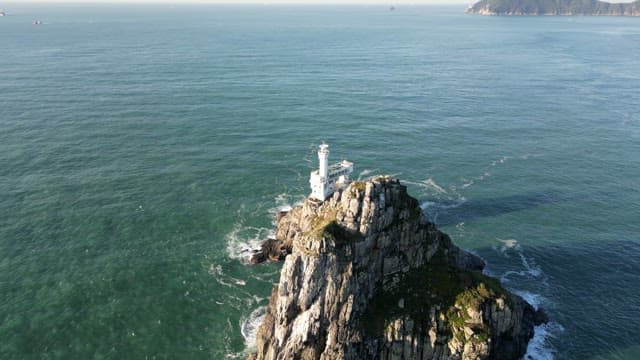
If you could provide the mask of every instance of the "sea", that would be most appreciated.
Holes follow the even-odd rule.
[[[551,322],[537,327],[525,359],[640,359],[640,19],[621,17],[486,17],[464,14],[465,6],[299,5],[100,5],[28,4],[5,3],[0,23],[0,359],[243,359],[254,345],[255,334],[273,285],[278,281],[281,264],[246,265],[246,252],[273,234],[274,214],[279,208],[298,204],[309,194],[308,173],[317,166],[316,146],[326,140],[333,160],[349,159],[355,163],[354,179],[384,174],[398,177],[419,201],[426,217],[451,236],[455,243],[487,261],[486,273],[500,279],[504,286],[547,312]]]

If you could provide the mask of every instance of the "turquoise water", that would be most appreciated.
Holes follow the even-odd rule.
[[[14,5],[3,8],[10,16],[0,18],[0,334],[0,358],[115,358],[242,358],[280,268],[279,264],[243,265],[240,250],[269,236],[274,208],[302,200],[308,192],[308,171],[315,166],[314,146],[327,139],[335,161],[345,156],[356,163],[356,177],[392,173],[404,179],[429,216],[459,244],[488,261],[488,272],[501,279],[505,286],[548,310],[552,323],[539,329],[528,354],[535,359],[636,359],[640,357],[640,128],[640,20],[630,18],[546,17],[516,18],[465,16],[459,7],[385,7],[241,6],[128,6]],[[37,18],[45,25],[30,25]]]

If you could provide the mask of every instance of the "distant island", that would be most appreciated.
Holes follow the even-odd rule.
[[[589,16],[640,16],[640,0],[637,0],[631,3],[611,3],[595,0],[481,0],[468,8],[466,12],[481,15],[500,15],[517,16],[540,15],[551,15],[572,16],[576,15]]]

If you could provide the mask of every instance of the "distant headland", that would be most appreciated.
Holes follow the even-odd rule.
[[[539,15],[582,16],[640,16],[640,0],[629,3],[612,3],[595,0],[481,0],[468,8],[466,12],[481,15],[496,15],[519,16]]]

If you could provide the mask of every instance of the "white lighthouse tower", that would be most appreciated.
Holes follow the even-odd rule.
[[[329,145],[324,143],[318,146],[319,169],[311,172],[310,177],[310,185],[312,192],[310,196],[318,200],[323,201],[327,198],[336,190],[346,186],[349,182],[349,175],[353,170],[353,163],[346,160],[330,166],[328,165],[329,149]]]
[[[318,154],[319,164],[319,174],[321,178],[325,178],[325,180],[328,176],[328,164],[329,152],[329,148],[328,144],[324,143],[320,145],[319,145],[317,153]]]

